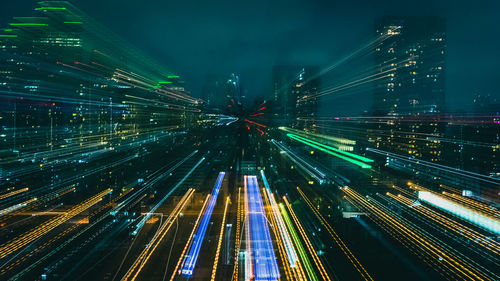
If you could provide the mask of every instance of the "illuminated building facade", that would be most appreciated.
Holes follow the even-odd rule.
[[[437,17],[401,17],[387,16],[378,19],[375,24],[377,36],[390,35],[375,46],[375,63],[380,72],[386,73],[386,77],[376,82],[374,94],[374,111],[381,114],[398,115],[442,112],[445,98],[445,65],[446,39],[444,19]]]

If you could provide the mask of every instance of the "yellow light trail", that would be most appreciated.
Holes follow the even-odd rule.
[[[220,252],[225,225],[226,216],[229,203],[230,203],[229,196],[226,198],[226,202],[224,211],[223,215],[223,219],[220,231],[218,243],[216,254],[211,276],[211,281],[214,281],[216,276],[216,271],[217,269]]]
[[[499,210],[490,208],[488,205],[482,203],[465,197],[460,195],[453,194],[443,191],[442,194],[451,199],[462,204],[464,204],[478,211],[486,214],[487,215],[495,217],[500,217],[500,212]]]
[[[12,191],[8,193],[1,195],[0,196],[0,200],[13,196],[20,193],[25,192],[29,190],[29,188],[23,188],[21,189]]]
[[[331,280],[322,263],[318,255],[301,224],[293,210],[293,209],[286,196],[283,196],[283,199],[296,225],[299,230],[300,235],[301,234],[302,238],[306,245],[310,254],[313,258],[313,260],[324,281],[331,281]]]
[[[424,253],[428,254],[432,257],[437,260],[441,267],[435,268],[439,270],[443,267],[447,267],[460,277],[470,280],[487,280],[491,279],[467,265],[458,261],[456,256],[454,256],[436,243],[425,236],[420,234],[409,225],[405,226],[401,221],[396,219],[386,211],[374,205],[374,201],[368,201],[358,193],[347,187],[341,189],[348,195],[355,199],[364,206],[371,213],[378,216],[396,231],[400,233],[405,239],[410,239],[414,240],[414,244],[416,247],[423,248]]]
[[[414,201],[408,198],[401,195],[394,195],[390,193],[385,194],[390,197],[408,207],[410,207],[415,211],[436,222],[441,225],[458,234],[465,237],[475,243],[476,243],[500,256],[500,243],[497,242],[456,221],[452,220],[429,208],[423,205],[413,206]]]
[[[314,206],[303,192],[298,186],[297,189],[304,200],[317,217],[323,224],[332,238],[333,238],[336,243],[344,253],[351,263],[360,274],[364,280],[369,280],[373,281],[373,279],[370,275],[364,268],[358,260],[334,230],[328,223],[325,219]]]
[[[68,210],[66,214],[54,218],[17,237],[10,241],[0,246],[0,259],[4,258],[46,234],[60,225],[84,211],[102,200],[102,197],[111,192],[113,189],[107,189]]]
[[[194,189],[190,188],[182,198],[171,213],[159,231],[154,236],[151,241],[141,254],[135,261],[126,274],[122,279],[122,281],[129,280],[135,280],[141,271],[144,266],[147,262],[158,246],[170,229],[180,213],[184,208],[187,204],[194,193]]]
[[[234,278],[234,280],[238,281],[239,267],[239,259],[240,239],[240,234],[241,214],[241,187],[238,188],[237,210],[237,223],[236,227],[235,248],[235,253],[234,262],[235,266],[233,274]]]
[[[200,211],[196,220],[193,228],[178,261],[173,271],[170,281],[174,280],[175,276],[179,273],[177,271],[184,258],[184,256],[191,242],[193,236],[195,232],[198,227],[198,224],[201,217],[211,196],[212,195],[208,194]]]
[[[267,212],[267,216],[271,223],[271,228],[273,231],[275,235],[277,242],[279,255],[281,260],[283,264],[283,269],[284,267],[285,271],[286,280],[293,280],[291,276],[298,278],[298,272],[294,271],[293,275],[290,269],[291,268],[288,259],[284,256],[286,256],[283,243],[282,244],[281,238],[278,232],[275,227],[276,223],[274,216],[271,214],[269,202],[267,196],[263,196],[265,204],[265,208]],[[265,194],[268,195],[267,194],[264,190],[264,194]]]

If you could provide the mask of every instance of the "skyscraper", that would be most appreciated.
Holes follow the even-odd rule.
[[[375,63],[379,71],[385,73],[384,78],[377,81],[374,93],[374,111],[381,114],[400,115],[419,113],[439,112],[443,110],[445,97],[445,62],[446,40],[444,19],[437,17],[406,17],[386,16],[376,20],[376,36],[390,35],[375,46]]]
[[[273,90],[272,107],[273,119],[276,124],[280,126],[289,126],[303,129],[304,128],[310,126],[317,113],[318,107],[318,95],[319,80],[315,75],[318,71],[318,67],[286,66],[275,66],[273,69]]]

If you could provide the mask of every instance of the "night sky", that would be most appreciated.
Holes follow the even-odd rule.
[[[265,0],[239,1],[171,0],[75,0],[71,2],[124,39],[184,77],[188,88],[194,96],[200,96],[206,73],[227,74],[234,72],[240,74],[249,99],[268,96],[271,88],[271,69],[274,64],[304,64],[326,66],[334,63],[374,38],[374,18],[384,15],[438,15],[446,18],[448,43],[447,62],[447,80],[446,97],[448,104],[456,108],[466,108],[471,102],[474,93],[490,94],[500,100],[499,82],[500,40],[500,1],[432,1],[428,0],[400,1],[387,1],[333,0],[329,1]],[[17,0],[3,3],[0,12],[0,24],[5,27],[12,16],[30,16],[37,1]]]

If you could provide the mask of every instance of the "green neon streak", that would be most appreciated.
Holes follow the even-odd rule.
[[[157,83],[161,84],[170,84],[173,82],[167,81],[161,81]]]
[[[9,29],[5,28],[2,30],[9,32],[13,31],[13,29]]]
[[[180,78],[180,76],[176,75],[171,75],[167,76],[167,78]]]
[[[38,7],[40,8],[35,8],[36,12],[38,10],[66,10],[66,8],[64,7]]]
[[[322,144],[318,142],[302,137],[292,134],[287,134],[287,136],[293,136],[301,139],[307,141],[336,152],[343,154],[352,158],[354,158],[360,160],[364,162],[374,162],[374,160],[361,156],[348,152],[346,152],[330,146]]]
[[[5,37],[12,38],[19,37],[16,35],[0,35],[0,37]]]
[[[14,26],[48,26],[48,24],[42,23],[9,23],[9,25]]]
[[[284,219],[287,227],[289,231],[292,235],[292,238],[296,247],[298,250],[301,259],[303,264],[305,265],[306,271],[308,275],[310,280],[312,280],[319,281],[314,271],[301,242],[298,236],[286,211],[282,203],[279,204],[282,216]]]
[[[67,24],[83,24],[83,22],[75,22],[74,22],[67,21],[63,23]]]
[[[360,161],[355,160],[323,148],[307,141],[302,140],[295,137],[290,134],[287,134],[289,137],[300,142],[310,146],[327,153],[347,161],[359,166],[362,168],[371,168],[371,165],[366,164]]]
[[[280,127],[277,129],[287,132],[297,134],[302,136],[304,135],[325,139],[330,140],[345,145],[355,145],[356,141],[343,138],[339,138],[321,134],[307,133],[303,131],[298,130],[286,127]]]

